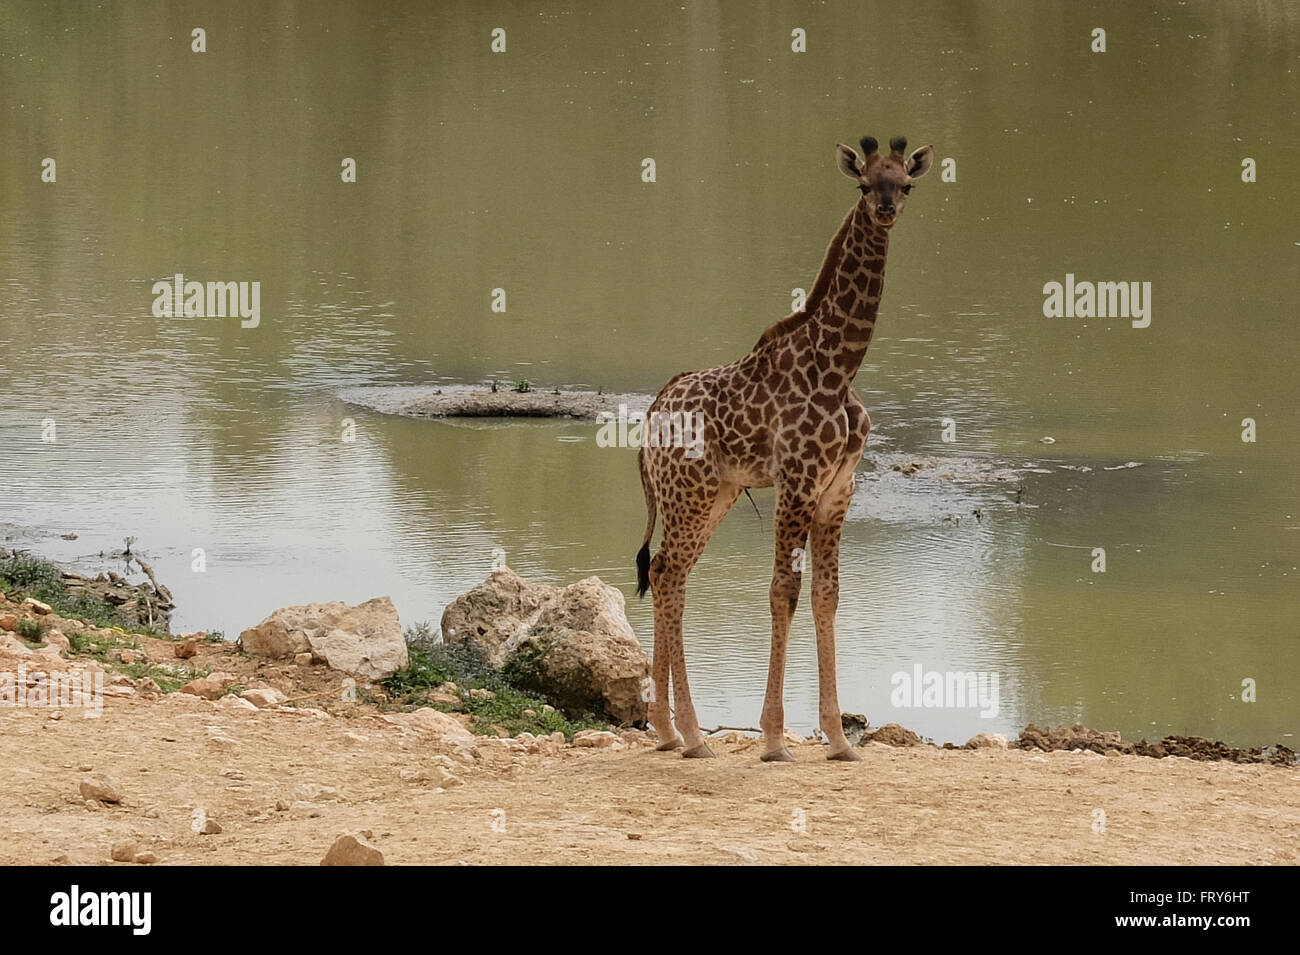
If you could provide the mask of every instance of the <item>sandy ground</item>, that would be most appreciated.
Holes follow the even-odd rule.
[[[512,754],[505,743],[485,740],[455,761],[461,784],[439,788],[438,752],[451,753],[404,717],[372,713],[350,718],[280,710],[236,711],[180,693],[156,699],[107,698],[101,718],[17,707],[0,710],[0,863],[112,864],[111,845],[129,840],[162,864],[318,864],[338,834],[369,829],[389,864],[524,863],[1253,863],[1296,864],[1300,855],[1300,768],[1167,759],[993,750],[957,751],[867,744],[860,764],[828,763],[815,743],[797,745],[795,764],[762,764],[753,741],[719,743],[717,760],[689,760],[636,745],[616,750],[564,748],[552,755]],[[124,795],[121,805],[87,804],[77,789],[92,772],[115,776]],[[193,832],[195,809],[221,824],[218,835]]]

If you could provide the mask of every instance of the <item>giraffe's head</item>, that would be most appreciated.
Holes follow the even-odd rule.
[[[850,147],[842,144],[837,145],[837,156],[840,170],[856,183],[862,194],[861,202],[872,221],[884,228],[890,228],[902,212],[913,183],[930,169],[933,158],[932,146],[924,146],[905,157],[907,142],[902,136],[891,140],[889,156],[881,156],[876,138],[864,136],[861,141],[862,157]]]

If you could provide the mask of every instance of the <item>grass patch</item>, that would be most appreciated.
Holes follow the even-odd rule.
[[[116,664],[116,669],[136,681],[148,678],[154,680],[164,693],[173,693],[189,682],[206,676],[212,671],[208,667],[194,667],[182,664],[159,664],[140,662],[127,664]]]
[[[125,633],[108,637],[82,632],[71,632],[66,635],[69,641],[69,650],[72,655],[87,656],[102,662],[116,664],[108,656],[109,651],[123,648],[140,649],[140,643],[137,638]]]
[[[427,705],[427,692],[446,682],[456,683],[462,708],[473,717],[473,731],[481,735],[495,735],[494,726],[503,728],[513,736],[525,731],[539,736],[561,731],[569,739],[582,729],[609,729],[611,724],[588,714],[572,717],[557,710],[547,711],[545,697],[513,686],[505,671],[494,668],[486,655],[471,640],[446,645],[426,621],[406,629],[409,665],[383,682],[392,703],[407,709]],[[470,689],[484,689],[493,692],[493,699],[476,699],[469,694]],[[451,705],[436,705],[437,709],[452,710]]]

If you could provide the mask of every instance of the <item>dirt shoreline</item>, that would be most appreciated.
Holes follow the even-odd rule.
[[[201,643],[186,666],[221,667],[245,685],[266,685],[303,698],[295,705],[255,709],[230,696],[215,700],[141,688],[107,666],[102,714],[89,719],[76,709],[0,706],[0,826],[10,835],[0,846],[0,864],[132,864],[112,856],[178,865],[318,864],[339,835],[366,831],[388,864],[944,864],[1219,864],[1300,863],[1300,766],[1282,765],[1123,754],[1113,734],[1094,734],[1110,756],[1086,749],[944,748],[922,743],[902,728],[882,728],[876,741],[863,742],[861,763],[828,762],[818,741],[792,740],[794,764],[761,763],[761,741],[735,732],[712,738],[715,760],[690,760],[654,750],[652,736],[638,731],[606,734],[592,746],[545,739],[453,738],[419,715],[339,700],[336,671],[251,660],[230,643]],[[9,645],[0,649],[0,671],[71,669],[95,663]],[[85,799],[80,783],[99,774],[113,778],[122,796],[117,804]],[[1035,745],[1089,745],[1077,728],[1035,737]],[[149,659],[162,660],[175,646],[172,640],[132,637]],[[216,822],[220,832],[195,832],[199,820]]]
[[[10,836],[0,846],[3,864],[111,864],[112,847],[127,843],[155,855],[159,864],[318,864],[338,835],[366,830],[389,864],[587,864],[902,863],[1296,864],[1300,856],[1300,768],[1083,753],[865,745],[860,763],[829,763],[816,743],[793,744],[795,764],[762,764],[756,741],[731,737],[714,743],[717,760],[688,760],[641,745],[601,749],[566,747],[550,755],[520,753],[504,742],[481,739],[467,763],[455,763],[459,783],[441,786],[446,748],[404,720],[376,713],[340,719],[303,711],[226,711],[195,697],[172,693],[155,701],[109,698],[99,719],[27,709],[4,711],[0,748],[0,824]],[[77,789],[88,773],[109,773],[121,783],[122,802],[91,807]],[[221,825],[219,834],[195,833],[196,811]]]
[[[0,600],[0,786],[0,864],[319,864],[339,836],[360,833],[392,864],[657,864],[1046,863],[1201,864],[1300,863],[1300,766],[1286,746],[1236,750],[1208,740],[1177,738],[1136,744],[1080,726],[1046,730],[1030,725],[1017,741],[982,735],[964,747],[934,746],[894,723],[872,731],[860,722],[860,763],[829,762],[823,744],[787,733],[796,763],[761,763],[761,739],[734,731],[712,737],[713,761],[656,752],[653,734],[634,729],[537,735],[473,736],[474,717],[464,707],[411,709],[382,684],[347,690],[346,674],[319,663],[252,656],[219,637],[133,634],[62,616],[29,601]],[[48,687],[58,673],[101,680],[98,714],[50,705]]]

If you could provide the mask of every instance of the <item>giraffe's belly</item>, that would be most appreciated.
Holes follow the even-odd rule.
[[[761,488],[772,487],[775,483],[773,478],[769,475],[760,473],[756,471],[736,471],[726,476],[725,481],[736,486],[751,488]]]
[[[715,468],[721,480],[728,483],[745,487],[771,487],[774,483],[774,478],[770,450],[766,447],[752,451],[745,448],[727,447],[725,440],[715,459]]]

